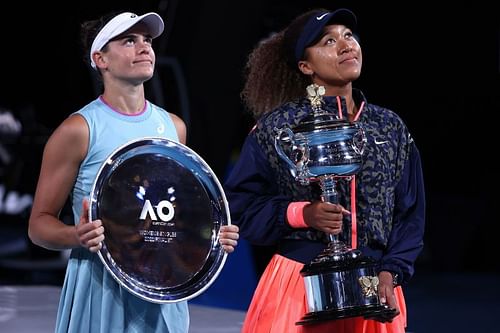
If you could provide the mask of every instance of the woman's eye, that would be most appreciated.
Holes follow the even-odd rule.
[[[335,39],[331,38],[329,38],[326,40],[326,44],[330,45],[335,43],[336,42]]]

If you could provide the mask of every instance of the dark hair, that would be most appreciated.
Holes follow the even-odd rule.
[[[241,96],[246,108],[253,114],[254,118],[258,118],[265,113],[269,112],[285,102],[291,101],[304,96],[306,91],[306,87],[311,83],[311,79],[298,70],[298,66],[295,60],[295,46],[298,38],[309,18],[319,12],[324,12],[327,10],[319,9],[314,9],[296,17],[285,29],[263,40],[253,49],[248,58],[245,68],[245,81]]]
[[[114,17],[120,13],[119,11],[114,11],[97,19],[85,21],[80,26],[80,41],[82,46],[84,57],[84,62],[90,66],[91,63],[90,54],[89,54],[94,40],[101,29]]]

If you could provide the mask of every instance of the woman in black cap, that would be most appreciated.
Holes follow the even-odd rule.
[[[263,41],[250,54],[247,65],[247,75],[242,97],[257,121],[255,126],[246,138],[238,161],[225,184],[233,221],[240,229],[241,236],[256,245],[273,245],[277,250],[260,279],[244,323],[243,332],[255,333],[312,332],[404,332],[406,325],[406,309],[401,285],[407,283],[414,271],[414,263],[423,246],[424,220],[424,187],[419,152],[405,125],[398,115],[387,109],[367,102],[361,91],[353,88],[353,82],[360,76],[362,64],[361,48],[353,33],[356,26],[356,17],[350,10],[342,9],[331,12],[320,9],[308,12],[296,18],[287,28]],[[338,181],[339,205],[321,201],[317,181],[305,187],[293,178],[289,167],[277,153],[275,147],[276,129],[296,126],[312,112],[311,100],[307,99],[306,88],[313,83],[323,94],[321,108],[350,123],[359,123],[367,135],[362,164],[354,180]],[[295,325],[308,311],[304,280],[300,273],[302,268],[321,253],[329,242],[328,234],[336,234],[353,247],[376,260],[377,288],[380,303],[393,310],[389,316],[381,316],[371,320],[360,316],[306,325]],[[343,220],[351,223],[349,228],[342,228]]]

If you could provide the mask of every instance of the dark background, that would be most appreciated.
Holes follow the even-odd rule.
[[[63,119],[98,96],[89,68],[84,63],[78,35],[80,22],[117,10],[130,10],[140,14],[156,10],[166,21],[166,32],[153,42],[158,60],[156,78],[146,84],[149,99],[184,118],[188,126],[188,145],[202,156],[222,181],[237,156],[244,138],[252,125],[252,119],[244,110],[239,97],[242,84],[242,73],[246,57],[255,44],[270,33],[282,28],[297,14],[311,7],[348,7],[357,14],[363,55],[363,73],[355,85],[363,90],[369,101],[395,110],[407,124],[421,152],[427,196],[427,212],[425,248],[417,263],[417,274],[434,273],[484,273],[497,275],[500,271],[497,250],[500,221],[493,212],[499,177],[495,160],[497,149],[497,114],[500,109],[499,21],[495,10],[477,4],[435,7],[435,2],[298,1],[254,0],[240,1],[74,1],[38,4],[36,8],[20,3],[9,3],[10,10],[2,8],[3,18],[0,22],[0,74],[3,82],[0,91],[0,107],[10,110],[23,124],[23,132],[17,137],[3,138],[4,145],[18,157],[9,165],[2,165],[1,179],[6,189],[0,198],[5,203],[8,191],[30,194],[34,192],[43,145],[47,137]],[[3,209],[0,222],[0,242],[6,243],[18,237],[25,237],[28,210],[15,215],[6,214]],[[13,258],[20,256],[43,260],[51,254],[28,244],[28,250],[20,250],[15,246],[6,248],[4,257]],[[265,249],[260,249],[256,264],[258,269],[266,259]],[[3,270],[5,280],[9,273]]]

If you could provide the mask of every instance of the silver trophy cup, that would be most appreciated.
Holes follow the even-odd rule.
[[[320,87],[313,85],[308,87],[313,113],[292,129],[287,127],[276,129],[275,148],[280,157],[287,163],[291,173],[299,183],[306,186],[313,182],[319,182],[322,191],[321,201],[338,204],[338,194],[336,190],[336,183],[350,177],[358,172],[362,165],[363,152],[366,139],[363,129],[359,124],[338,118],[333,114],[321,109],[323,91]],[[308,313],[296,325],[312,324],[323,321],[360,316],[372,318],[390,318],[395,311],[380,303],[377,292],[378,280],[375,261],[371,258],[362,255],[361,251],[349,247],[335,235],[328,234],[329,243],[325,250],[302,269],[301,274],[304,278],[308,309]]]

